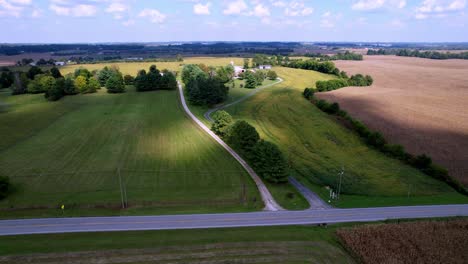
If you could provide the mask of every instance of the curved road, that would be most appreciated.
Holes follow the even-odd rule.
[[[240,163],[253,179],[260,193],[265,206],[264,210],[273,211],[284,210],[274,199],[269,191],[260,178],[248,164],[230,147],[220,138],[214,133],[195,116],[191,112],[186,103],[182,86],[179,81],[178,85],[179,87],[180,100],[185,111],[195,123],[199,126],[206,132],[216,141],[222,146]]]
[[[280,83],[283,82],[283,79],[278,77],[278,81],[261,87],[255,89],[251,92],[235,101],[232,102],[227,104],[221,105],[217,107],[211,109],[207,111],[204,115],[205,118],[211,122],[213,122],[213,119],[211,118],[211,114],[216,111],[226,108],[230,106],[241,102],[254,95],[264,89]]]
[[[468,216],[468,205],[419,206],[395,207],[339,209],[308,210],[302,211],[279,211],[273,212],[269,211],[245,213],[208,214],[182,215],[150,216],[100,217],[51,218],[38,219],[6,220],[0,221],[0,235],[40,234],[53,233],[82,232],[113,231],[156,230],[183,229],[210,228],[235,227],[264,226],[299,225],[378,221],[389,219],[422,218],[435,217]]]

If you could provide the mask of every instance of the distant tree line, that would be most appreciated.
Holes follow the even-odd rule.
[[[448,59],[468,59],[468,52],[463,52],[455,53],[449,52],[429,51],[425,51],[406,49],[379,49],[377,50],[373,49],[369,49],[366,55],[392,55],[410,57],[415,57],[433,59],[443,60]]]
[[[345,53],[339,53],[332,55],[323,54],[319,53],[307,53],[303,55],[306,57],[317,58],[322,61],[333,60],[359,60],[357,61],[363,60],[363,55],[347,51],[343,52]]]
[[[288,174],[288,167],[287,162],[283,154],[276,144],[261,139],[255,128],[247,122],[243,120],[233,121],[232,117],[225,111],[220,111],[214,112],[213,117],[214,121],[211,129],[228,144],[247,160],[258,175],[267,181],[273,183],[283,183],[287,182]]]
[[[293,68],[294,68],[317,71],[323,73],[329,74],[333,74],[339,76],[340,76],[340,70],[336,67],[334,63],[330,61],[326,61],[322,62],[314,59],[305,60],[299,59],[297,60],[291,60],[287,63],[283,64],[283,66]]]
[[[468,195],[468,190],[459,182],[448,174],[448,172],[445,168],[433,163],[431,158],[425,154],[415,156],[409,153],[400,145],[388,143],[381,133],[370,129],[361,122],[351,116],[345,111],[341,109],[338,103],[330,103],[326,101],[315,98],[313,89],[309,88],[306,88],[303,93],[304,97],[325,113],[339,117],[347,123],[346,127],[348,127],[363,139],[366,144],[382,152],[388,156],[398,159],[407,164],[436,179],[444,181],[462,194]]]
[[[326,91],[330,91],[349,86],[368,86],[372,85],[373,81],[373,78],[369,75],[364,76],[361,74],[352,75],[351,77],[347,78],[346,74],[341,74],[342,78],[338,79],[331,80],[325,81],[317,81],[316,84],[317,91],[322,92]]]

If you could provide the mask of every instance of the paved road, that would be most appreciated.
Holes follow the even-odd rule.
[[[324,209],[331,208],[333,207],[324,201],[316,194],[293,177],[291,175],[288,179],[291,184],[300,192],[307,201],[309,203],[310,207],[309,209]]]
[[[185,111],[195,123],[199,126],[230,153],[244,168],[247,171],[254,181],[260,193],[265,206],[264,210],[273,211],[284,210],[274,199],[269,191],[260,178],[248,164],[231,148],[220,138],[214,133],[195,116],[191,112],[186,103],[182,86],[179,82],[178,84],[179,88],[180,99],[183,107]]]
[[[278,77],[278,81],[252,90],[252,92],[251,92],[235,101],[234,101],[230,103],[221,105],[211,109],[207,111],[204,115],[205,118],[211,122],[213,122],[213,119],[211,118],[211,114],[216,111],[227,108],[228,107],[241,102],[254,95],[260,91],[264,89],[280,83],[283,82],[283,79]]]
[[[309,210],[299,211],[269,211],[246,213],[178,215],[156,216],[97,217],[56,218],[42,219],[6,220],[0,221],[0,235],[9,235],[51,233],[110,231],[154,230],[210,228],[233,227],[264,226],[297,225],[306,225],[311,224],[378,221],[388,219],[418,218],[460,216],[468,216],[468,204],[463,205],[421,206],[395,207],[340,209]]]

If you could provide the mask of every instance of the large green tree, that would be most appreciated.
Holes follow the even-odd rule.
[[[260,140],[253,147],[249,156],[250,157],[249,161],[255,171],[259,176],[268,181],[274,183],[282,183],[287,182],[288,172],[288,167],[287,162],[283,154],[278,147],[274,144],[268,141]]]
[[[257,80],[252,72],[248,71],[246,71],[244,75],[245,81],[245,87],[248,88],[255,88],[257,85]]]
[[[229,132],[227,136],[227,140],[228,144],[232,146],[234,149],[239,150],[244,154],[248,154],[252,149],[256,143],[260,140],[260,136],[254,127],[247,122],[243,120],[238,120],[230,127]]]
[[[106,84],[107,92],[110,93],[121,93],[125,92],[125,86],[123,78],[121,73],[120,72],[116,72],[107,80]]]
[[[211,129],[214,132],[218,135],[222,137],[226,136],[226,134],[233,120],[230,114],[227,112],[223,110],[219,110],[214,113],[212,117],[213,117],[213,121]]]

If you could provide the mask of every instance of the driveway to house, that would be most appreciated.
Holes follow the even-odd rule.
[[[207,133],[217,142],[231,154],[242,166],[249,174],[254,181],[259,191],[265,206],[264,210],[273,211],[284,210],[275,200],[261,179],[247,163],[243,158],[242,158],[230,147],[220,138],[213,132],[191,112],[187,105],[184,94],[182,86],[179,81],[178,85],[181,103],[185,111],[190,118],[203,130]]]

